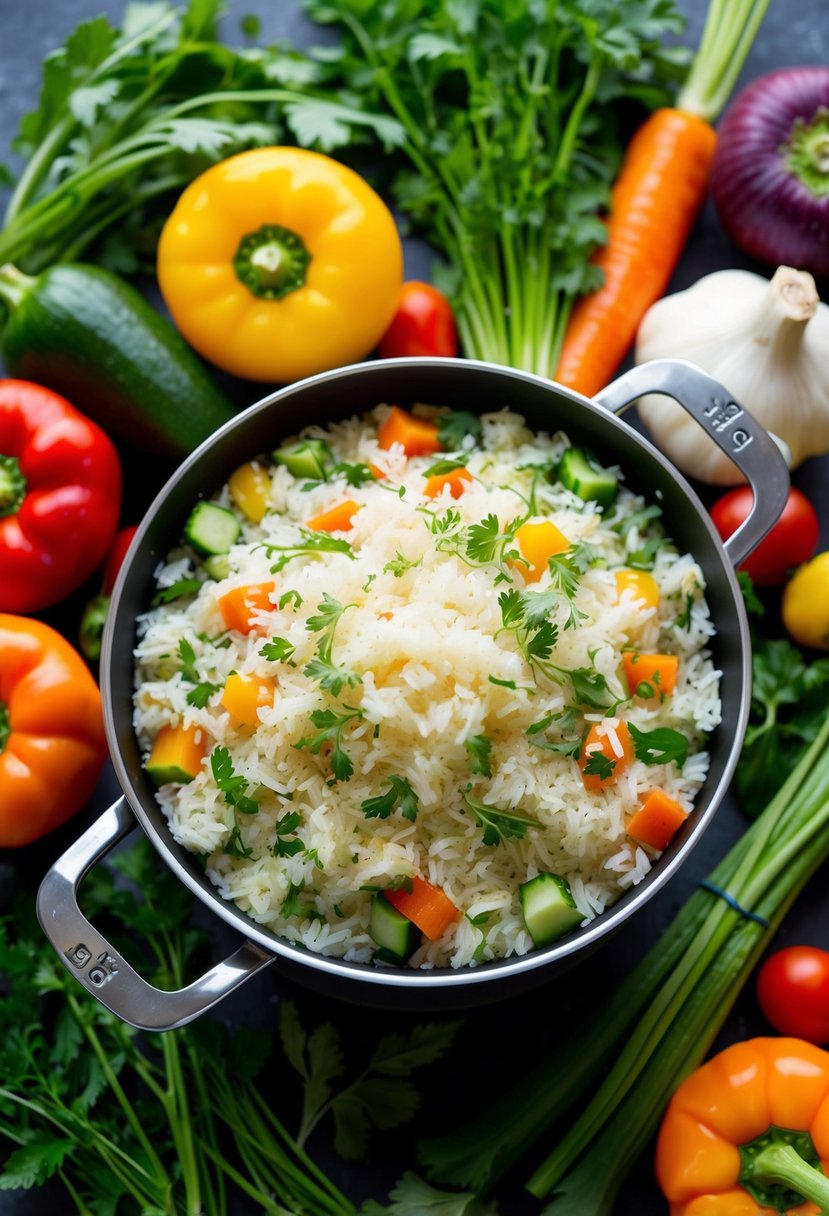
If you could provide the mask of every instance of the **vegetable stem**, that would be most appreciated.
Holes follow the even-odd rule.
[[[713,122],[722,110],[732,91],[771,0],[711,0],[701,41],[685,83],[676,100],[676,108]]]

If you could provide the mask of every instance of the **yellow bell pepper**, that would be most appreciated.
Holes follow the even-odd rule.
[[[158,249],[158,279],[162,295],[179,330],[200,354],[219,367],[243,378],[283,383],[361,359],[377,345],[394,315],[403,273],[402,247],[393,217],[381,199],[359,175],[325,155],[297,148],[269,147],[243,152],[211,167],[184,191],[163,230]]]
[[[781,610],[784,626],[793,639],[801,645],[829,651],[829,550],[818,555],[797,570],[784,589]]]

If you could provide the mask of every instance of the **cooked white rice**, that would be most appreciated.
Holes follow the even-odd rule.
[[[568,444],[566,437],[530,433],[521,417],[507,411],[484,415],[481,446],[464,441],[473,482],[460,499],[423,497],[424,472],[437,458],[377,449],[377,427],[389,408],[381,405],[370,414],[302,434],[325,437],[336,462],[373,463],[388,477],[351,488],[340,474],[313,485],[268,461],[269,508],[260,525],[243,519],[242,537],[229,553],[230,574],[218,581],[207,576],[202,561],[187,546],[176,550],[156,573],[159,588],[191,575],[202,580],[197,594],[152,609],[140,620],[134,724],[146,752],[163,724],[200,726],[213,747],[223,745],[261,807],[255,816],[235,813],[213,778],[209,755],[192,783],[163,785],[157,795],[176,841],[205,859],[206,872],[222,894],[276,934],[321,953],[368,962],[376,949],[368,930],[371,893],[417,874],[443,889],[463,914],[436,943],[425,941],[409,961],[412,967],[460,966],[532,950],[520,909],[519,884],[545,870],[566,878],[586,922],[647,874],[656,855],[626,836],[625,826],[648,790],[658,785],[688,810],[709,766],[704,737],[720,720],[719,679],[706,647],[713,632],[699,566],[665,539],[657,548],[651,573],[661,589],[658,609],[645,609],[630,591],[618,596],[615,574],[659,527],[635,522],[645,503],[622,485],[615,507],[606,513],[527,467],[553,464]],[[620,703],[611,713],[645,730],[666,726],[682,731],[691,745],[685,765],[632,763],[601,791],[587,792],[577,759],[537,745],[585,733],[603,709],[578,705],[575,722],[553,717],[548,728],[527,733],[536,723],[565,711],[575,698],[566,674],[554,681],[528,663],[511,629],[504,629],[498,595],[525,586],[520,567],[504,569],[467,560],[450,541],[440,551],[430,524],[451,509],[460,515],[449,537],[495,513],[502,526],[525,516],[534,483],[533,519],[551,519],[572,543],[589,543],[595,560],[579,579],[573,604],[581,615],[577,628],[564,628],[570,604],[559,595],[550,615],[560,630],[550,661],[562,669],[593,668]],[[265,547],[295,544],[307,519],[348,497],[362,504],[345,538],[353,551],[295,556],[277,575],[270,572],[279,554]],[[679,655],[677,690],[661,702],[629,697],[621,670],[622,651],[631,648]],[[306,628],[327,594],[347,607],[335,627],[332,660],[362,677],[335,696],[303,669],[316,656],[321,634]],[[268,581],[277,583],[261,634],[227,631],[216,600],[232,586]],[[223,682],[233,671],[276,680],[274,704],[260,710],[257,728],[237,725],[221,703]],[[343,727],[342,744],[355,770],[349,781],[333,779],[329,744],[317,752],[297,744],[320,733],[310,715],[345,705],[361,711]],[[536,819],[524,836],[485,845],[481,825],[462,799],[470,783],[475,799]],[[420,803],[413,823],[396,809],[386,818],[367,818],[361,803],[388,791],[390,775],[406,779]],[[187,703],[194,683],[186,678],[178,653],[182,638],[194,648],[198,679],[216,685],[203,709]],[[291,812],[300,817],[291,839],[303,842],[294,856],[275,856],[276,824]],[[477,735],[490,740],[491,778],[475,772],[466,741]],[[269,661],[258,652],[270,637],[285,638],[295,649],[288,662]],[[401,554],[413,564],[401,572],[386,567]],[[529,590],[550,589],[547,572]],[[226,486],[215,501],[234,507]]]

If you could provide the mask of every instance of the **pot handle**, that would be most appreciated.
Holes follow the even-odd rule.
[[[646,393],[660,393],[672,397],[703,427],[713,441],[737,466],[746,478],[754,494],[754,502],[749,516],[724,544],[726,554],[735,567],[744,561],[775,524],[785,507],[790,487],[789,471],[785,460],[776,443],[750,413],[737,403],[724,387],[699,367],[685,360],[661,359],[641,364],[624,373],[596,396],[595,401],[617,415]]]
[[[85,917],[78,904],[77,891],[86,874],[135,828],[135,821],[123,797],[104,812],[88,830],[60,857],[43,879],[36,898],[39,923],[67,970],[110,1011],[137,1029],[159,1031],[175,1029],[195,1019],[272,961],[274,956],[247,940],[229,958],[215,966],[198,980],[182,989],[169,992],[157,989],[139,976]]]

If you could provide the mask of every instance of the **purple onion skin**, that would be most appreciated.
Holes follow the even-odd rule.
[[[735,244],[752,257],[776,267],[781,264],[808,271],[820,278],[829,278],[829,193],[818,198],[786,165],[786,146],[796,118],[811,124],[822,107],[829,110],[829,66],[783,68],[758,78],[741,91],[727,110],[718,128],[718,137],[711,175],[711,195],[723,226]]]

